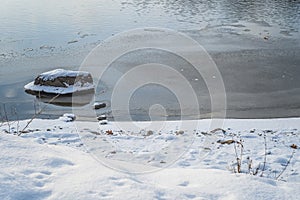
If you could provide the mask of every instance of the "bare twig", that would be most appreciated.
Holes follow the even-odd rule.
[[[36,102],[36,98],[33,103],[35,113],[34,111],[34,113],[37,114],[37,109]]]
[[[251,157],[247,157],[248,170],[248,174],[250,174],[252,170],[252,159],[249,158]]]
[[[19,132],[18,136],[19,136],[23,133],[24,133],[27,127],[31,124],[34,119],[46,109],[47,105],[46,105],[40,109],[37,113],[33,115],[31,119],[27,122],[26,126],[22,129],[23,130]],[[53,102],[56,98],[60,96],[60,94],[59,94],[55,96],[47,103],[49,103]]]
[[[19,128],[20,126],[19,125],[20,121],[19,123],[19,118],[16,108],[14,108],[14,114],[16,115],[17,121],[17,130],[15,131],[19,132]]]
[[[240,146],[240,167],[239,171],[241,172],[242,159],[243,153],[243,148],[244,150],[243,146],[242,141],[241,139],[239,143],[237,140],[237,144],[241,145]]]
[[[0,123],[1,121],[0,127],[3,125],[5,120],[4,119],[2,112],[2,105],[0,108],[0,118],[1,116]]]
[[[284,168],[281,172],[276,178],[277,181],[280,177],[286,170],[291,161],[291,160],[293,157],[295,153],[295,151],[294,149],[289,159]]]
[[[260,167],[260,162],[259,164],[255,171],[253,171],[253,175],[257,175],[259,171]]]
[[[260,176],[262,177],[265,170],[267,153],[267,143],[266,138],[266,134],[264,131],[264,159],[262,171]]]
[[[234,147],[237,163],[237,172],[240,173],[241,173],[241,166],[242,162],[243,148],[242,141],[241,139],[239,143],[239,141],[234,142]],[[240,156],[238,156],[237,147],[235,143],[238,143],[236,144],[240,145]],[[233,141],[233,136],[232,139]]]
[[[5,120],[7,122],[8,130],[9,134],[11,131],[10,120],[9,122],[8,115],[6,110],[6,106],[7,105],[3,104],[3,108]]]
[[[239,173],[239,157],[238,157],[236,144],[234,142],[235,157],[236,155],[237,165],[237,170],[238,168],[237,172]],[[234,172],[236,172],[235,169]],[[233,138],[232,137],[232,139],[233,139]]]

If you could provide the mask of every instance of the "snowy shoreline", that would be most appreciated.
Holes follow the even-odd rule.
[[[10,123],[10,134],[6,133],[8,129],[6,124],[1,124],[0,145],[1,150],[0,177],[0,199],[148,199],[288,199],[300,195],[300,167],[299,148],[291,148],[291,144],[300,145],[300,118],[238,120],[240,119],[225,119],[223,129],[209,131],[209,120],[199,120],[199,127],[184,130],[180,130],[180,121],[167,122],[160,132],[148,129],[140,129],[134,126],[131,130],[121,131],[115,122],[110,122],[106,125],[99,126],[96,122],[70,121],[67,116],[52,120],[35,119],[21,136],[17,136],[13,132],[25,126],[28,120]],[[238,141],[243,144],[241,167],[241,173],[233,172],[237,170],[235,147],[238,151],[239,158],[241,148]],[[120,172],[128,166],[133,167],[131,172]],[[147,167],[156,168],[151,173],[144,171]],[[183,146],[192,139],[192,143],[184,150]],[[230,140],[237,141],[231,144],[221,142]],[[252,169],[247,168],[252,159]],[[137,122],[144,127],[146,122]],[[183,148],[175,148],[181,143]],[[258,166],[258,174],[253,174]],[[116,165],[117,161],[122,161],[120,165]],[[92,141],[97,143],[88,143]]]

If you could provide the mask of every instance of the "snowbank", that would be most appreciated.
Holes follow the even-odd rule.
[[[121,131],[113,121],[101,126],[94,122],[70,121],[61,118],[56,120],[44,120],[36,119],[30,125],[27,132],[19,136],[15,136],[19,124],[19,129],[26,124],[27,120],[10,124],[10,128],[3,123],[0,128],[0,160],[0,199],[7,199],[296,199],[300,194],[300,166],[299,149],[294,149],[289,146],[296,143],[299,147],[300,118],[286,119],[252,120],[226,120],[222,130],[211,131],[201,127],[207,127],[208,120],[201,120],[200,129],[179,131],[177,122],[170,122],[159,132],[148,130],[137,130]],[[168,158],[157,154],[152,157],[147,156],[153,152],[165,147],[165,152],[170,154],[177,149],[172,147],[173,142],[185,137],[190,133],[195,140],[177,161],[168,164]],[[134,166],[142,168],[147,164],[157,169],[151,173],[124,173],[105,165],[105,159],[114,161],[130,162],[129,157],[133,162],[138,161]],[[243,143],[242,173],[233,173],[236,161],[235,145],[239,155],[240,146],[237,144],[221,144],[216,141],[232,139]],[[110,151],[112,147],[98,145],[97,149],[103,153],[88,152],[89,144],[85,143],[85,138],[95,138],[95,141],[106,140],[108,144],[114,148],[114,152]],[[252,161],[253,169],[260,165],[259,174],[255,175],[248,172],[247,161],[248,156]],[[204,147],[203,142],[208,137],[212,138],[214,142]],[[265,143],[267,154],[264,173],[262,170],[265,154]],[[278,180],[275,179],[285,168],[285,170]],[[99,156],[106,155],[100,163]],[[204,156],[203,151],[207,151]],[[10,133],[6,133],[9,129]]]

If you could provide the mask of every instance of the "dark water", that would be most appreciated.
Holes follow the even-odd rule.
[[[223,76],[228,96],[228,117],[276,117],[299,116],[300,103],[299,83],[300,71],[299,48],[300,33],[300,1],[294,0],[273,1],[255,0],[250,1],[216,0],[205,1],[181,0],[150,1],[140,0],[105,0],[101,1],[93,0],[67,0],[63,1],[19,0],[1,1],[0,12],[0,85],[1,114],[4,105],[10,118],[29,118],[38,108],[46,105],[25,92],[22,87],[40,73],[55,68],[77,69],[89,51],[103,40],[117,33],[130,29],[144,27],[158,27],[169,28],[186,33],[201,43],[209,52],[217,64]],[[143,88],[134,95],[131,106],[133,116],[138,119],[148,119],[148,108],[153,104],[160,103],[168,108],[170,117],[178,115],[178,105],[171,94],[166,89],[154,87],[150,89]],[[43,113],[42,117],[54,117],[72,109],[53,105],[49,105]],[[209,95],[203,92],[202,107],[204,113],[209,113]],[[165,60],[153,53],[152,58],[159,61]],[[110,101],[107,97],[99,95],[98,100]],[[170,58],[165,63],[173,63]],[[199,87],[201,91],[206,91],[204,87]],[[271,39],[265,41],[265,36]],[[110,112],[108,107],[105,111]]]

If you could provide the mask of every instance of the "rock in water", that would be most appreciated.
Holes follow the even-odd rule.
[[[107,119],[106,115],[101,115],[97,117],[98,121],[106,120]]]
[[[104,125],[108,124],[108,120],[102,120],[98,123],[100,123],[100,125]]]
[[[68,87],[75,84],[79,86],[84,86],[85,83],[93,84],[93,80],[91,74],[87,72],[79,71],[73,71],[60,69],[56,69],[56,70],[51,71],[40,74],[34,81],[34,85],[61,87]]]
[[[26,92],[33,94],[41,93],[56,94],[72,94],[78,92],[82,92],[86,91],[90,92],[94,92],[94,88],[92,76],[89,72],[79,71],[75,71],[60,69],[49,71],[38,75],[34,81],[24,86]]]
[[[96,110],[101,108],[105,108],[106,107],[106,103],[102,102],[95,102],[93,108],[94,106],[94,110],[95,108]]]
[[[71,122],[75,121],[76,117],[73,113],[66,113],[61,117],[59,119],[66,122]]]

